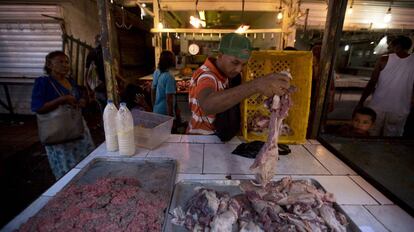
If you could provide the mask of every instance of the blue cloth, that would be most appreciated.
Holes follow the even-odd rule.
[[[46,103],[54,100],[60,96],[50,82],[51,81],[62,94],[65,95],[71,94],[79,100],[81,95],[78,87],[75,82],[72,78],[68,78],[68,79],[72,86],[72,91],[70,91],[63,86],[55,79],[48,76],[43,76],[36,79],[33,87],[32,96],[31,109],[34,113],[39,109]]]
[[[167,106],[167,94],[175,94],[176,92],[176,82],[174,76],[169,72],[162,72],[162,74],[158,68],[154,73],[153,76],[152,88],[156,90],[156,96],[155,103],[153,108],[153,112],[160,114],[168,115]]]

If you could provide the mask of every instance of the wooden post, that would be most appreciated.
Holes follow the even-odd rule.
[[[106,0],[97,0],[98,11],[100,27],[101,37],[101,43],[103,55],[105,75],[105,79],[107,92],[107,96],[109,100],[113,100],[116,105],[119,101],[119,97],[116,92],[117,88],[117,83],[115,78],[115,74],[113,70],[113,58],[111,49],[112,39],[110,31],[112,27],[111,19],[110,6],[110,2]]]
[[[162,37],[161,39],[162,33],[154,33],[153,42],[154,49],[155,53],[154,52],[155,62],[155,66],[157,66],[161,52],[162,52]],[[153,18],[154,28],[158,28],[158,25],[160,21],[160,15],[159,2],[157,2],[161,0],[153,0],[153,6],[154,16]],[[164,23],[166,22],[161,22]]]
[[[329,2],[324,34],[322,44],[320,66],[319,80],[319,84],[316,88],[318,92],[317,95],[316,107],[314,114],[311,134],[311,138],[316,138],[319,132],[321,126],[321,122],[323,122],[325,117],[323,114],[324,112],[326,116],[327,101],[325,101],[327,94],[328,87],[333,78],[333,73],[336,54],[336,50],[338,49],[344,21],[347,4],[347,0],[330,0]]]

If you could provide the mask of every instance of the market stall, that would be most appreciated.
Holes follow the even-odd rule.
[[[279,180],[284,177],[289,176],[295,179],[312,179],[318,182],[327,191],[333,193],[339,205],[349,217],[358,227],[360,231],[410,231],[414,225],[414,219],[394,204],[349,167],[341,161],[315,140],[309,140],[304,145],[291,145],[292,154],[285,156],[281,156],[277,169],[277,174],[273,180]],[[126,158],[131,163],[144,159],[156,162],[160,159],[177,159],[177,175],[172,177],[176,183],[183,181],[235,180],[252,179],[253,175],[248,168],[254,160],[231,154],[235,147],[242,142],[238,137],[227,143],[222,143],[214,136],[208,136],[172,135],[167,141],[157,148],[152,150],[138,148],[133,157]],[[26,209],[2,229],[2,231],[12,231],[18,228],[34,215],[72,181],[75,176],[89,168],[95,158],[110,159],[122,159],[117,152],[107,152],[103,143],[99,147],[43,194]],[[175,231],[167,228],[163,231]]]

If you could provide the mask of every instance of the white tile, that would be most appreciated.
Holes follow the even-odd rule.
[[[231,179],[234,180],[244,180],[248,179],[253,180],[255,179],[255,176],[253,175],[231,175]],[[272,179],[273,181],[277,181],[287,176],[285,175],[275,175]]]
[[[403,210],[399,207],[395,205],[385,205],[381,206],[365,206],[377,220],[379,220],[385,227],[391,231],[400,232],[412,232],[414,229],[414,218],[408,214]]]
[[[75,169],[72,169],[61,178],[44,193],[43,192],[42,196],[55,196],[62,188],[66,186],[66,185],[76,174],[80,172],[81,169],[73,168]]]
[[[349,205],[378,205],[378,203],[368,194],[360,187],[347,176],[292,176],[292,178],[312,178],[319,182],[324,189],[329,192],[333,193],[336,199],[338,204]]]
[[[356,172],[355,172],[349,167],[344,163],[325,148],[325,147],[321,145],[317,145],[311,144],[313,145],[304,145],[322,164],[323,166],[329,170],[332,174],[337,175],[356,175]]]
[[[176,183],[177,183],[184,180],[195,180],[193,181],[202,180],[223,180],[227,179],[226,176],[227,175],[215,174],[178,174],[176,179]]]
[[[182,135],[181,142],[188,143],[200,143],[209,144],[213,143],[214,144],[219,143],[217,144],[222,144],[222,143],[218,137],[214,135]]]
[[[378,222],[376,218],[371,215],[369,211],[362,206],[360,206],[354,205],[356,206],[348,205],[341,205],[341,207],[354,223],[359,227],[362,232],[387,232],[388,230],[379,222]]]
[[[312,144],[320,144],[320,142],[314,139],[308,139],[309,143]]]
[[[351,176],[351,179],[354,181],[367,192],[382,205],[392,204],[394,203],[390,200],[380,192],[374,187],[365,180],[360,176]]]
[[[165,142],[175,143],[179,143],[181,140],[182,135],[180,134],[171,134],[167,141]]]
[[[235,144],[206,144],[204,152],[204,173],[229,174],[252,174],[249,168],[254,160],[236,155],[230,153],[238,146]],[[286,156],[281,156],[276,168],[277,170],[276,174],[329,174],[329,172],[311,155],[304,148],[299,145],[290,145],[292,153]]]
[[[2,232],[15,231],[31,217],[37,213],[51,198],[51,197],[42,196],[38,198],[23,211],[7,224],[0,230]]]
[[[89,155],[82,160],[75,168],[82,168],[86,166],[91,160],[97,157],[104,157],[108,156],[115,157],[128,157],[126,156],[120,156],[118,151],[114,152],[108,152],[106,149],[106,147],[105,142],[104,142]],[[132,156],[130,157],[146,157],[150,150],[146,149],[147,148],[136,147],[135,152],[136,153]]]
[[[246,142],[243,138],[244,137],[234,136],[232,139],[224,143],[231,144],[240,144]]]
[[[301,145],[288,145],[292,152],[288,155],[282,156],[281,155],[277,167],[277,174],[281,175],[282,174],[286,175],[293,174],[317,175],[328,175],[330,174],[327,169],[322,166],[320,162],[319,162]]]
[[[176,159],[178,162],[178,173],[193,173],[200,174],[202,173],[203,151],[203,144],[176,143],[165,143],[160,146],[154,150],[150,151],[147,157],[166,157]]]

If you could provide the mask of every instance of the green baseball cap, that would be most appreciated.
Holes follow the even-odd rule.
[[[233,56],[242,59],[249,59],[251,54],[252,48],[250,40],[244,36],[236,33],[231,33],[224,36],[223,36],[220,42],[219,47],[219,51],[224,54]]]

